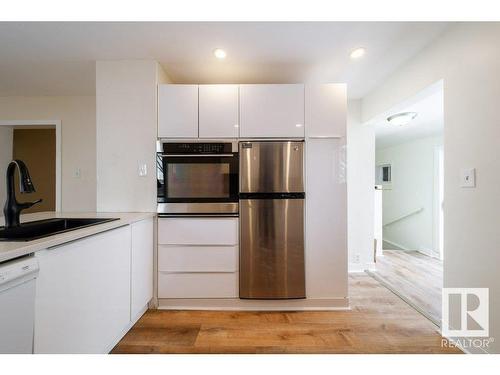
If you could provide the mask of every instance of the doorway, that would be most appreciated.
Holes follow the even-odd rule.
[[[61,205],[61,172],[60,146],[61,136],[60,121],[0,121],[0,175],[4,180],[7,167],[11,160],[18,159],[24,161],[28,168],[36,191],[28,195],[19,194],[19,182],[17,176],[14,180],[15,184],[16,198],[21,202],[43,199],[41,203],[23,211],[23,214],[47,211],[60,211]],[[3,207],[7,195],[5,183],[0,183],[0,203]]]
[[[439,326],[441,319],[441,297],[443,281],[443,183],[444,179],[443,144],[444,117],[443,110],[443,87],[441,81],[380,116],[374,124],[376,136],[376,159],[375,172],[376,180],[375,201],[379,203],[375,209],[376,221],[380,227],[374,233],[379,233],[381,246],[375,257],[376,262],[375,269],[371,274]],[[396,117],[397,121],[390,121]]]

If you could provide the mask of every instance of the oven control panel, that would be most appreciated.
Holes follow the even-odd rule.
[[[215,154],[232,153],[232,143],[163,143],[163,152],[169,154]]]

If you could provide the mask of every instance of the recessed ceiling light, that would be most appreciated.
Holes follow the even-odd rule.
[[[302,127],[303,125],[298,123],[294,126],[298,127]]]
[[[360,58],[364,56],[366,51],[365,48],[361,47],[357,48],[352,51],[351,50],[350,57],[352,59],[356,59]]]
[[[226,53],[223,49],[218,48],[213,51],[214,56],[218,59],[225,59],[227,54]]]
[[[400,113],[389,116],[387,119],[388,122],[394,125],[400,126],[408,124],[411,121],[417,116],[417,112],[402,112],[404,113]]]

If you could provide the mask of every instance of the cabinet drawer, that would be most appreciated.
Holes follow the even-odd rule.
[[[238,218],[160,218],[158,221],[158,244],[165,245],[238,245]]]
[[[171,273],[159,272],[158,277],[158,298],[237,298],[239,294],[239,286],[238,273]]]
[[[158,270],[168,272],[236,272],[238,269],[238,246],[184,246],[160,245],[158,249]]]

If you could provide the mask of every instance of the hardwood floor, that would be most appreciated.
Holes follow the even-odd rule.
[[[374,272],[374,276],[385,285],[400,295],[412,305],[432,320],[436,325],[440,325],[441,319],[441,300],[443,281],[443,266],[440,260],[425,255],[416,251],[384,250],[384,256],[377,258],[376,272]]]
[[[441,338],[434,325],[407,304],[368,275],[358,274],[349,276],[351,303],[351,311],[307,312],[242,312],[220,311],[171,311],[151,310],[146,313],[115,347],[111,353],[459,353],[457,349],[441,348]]]

